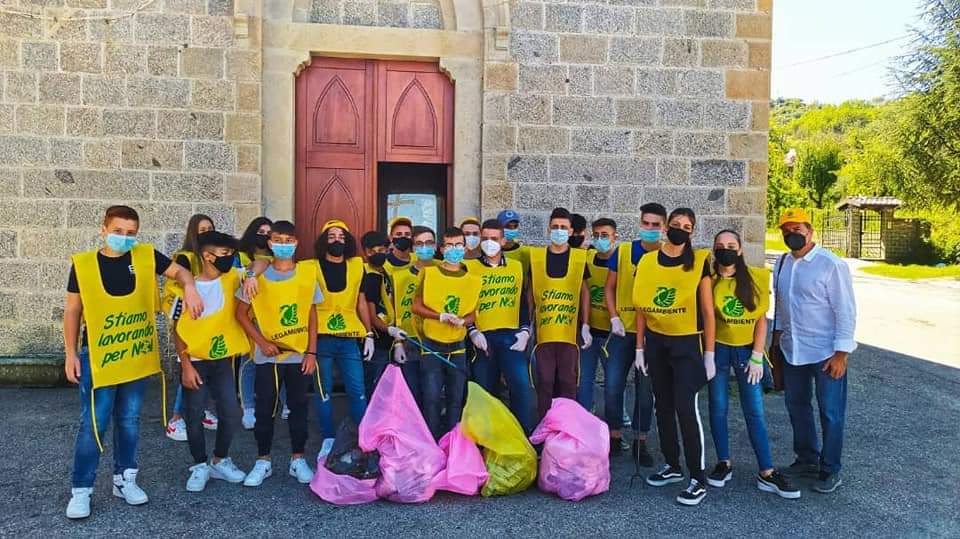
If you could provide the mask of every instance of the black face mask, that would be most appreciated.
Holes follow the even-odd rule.
[[[690,240],[690,232],[679,228],[669,227],[667,233],[667,238],[672,244],[677,245],[683,245]]]
[[[798,251],[804,248],[807,242],[806,238],[804,235],[797,233],[788,233],[784,235],[784,241],[787,246],[793,251]]]
[[[387,256],[386,253],[376,253],[368,256],[368,261],[372,266],[377,267],[381,267],[385,264]]]
[[[392,240],[393,245],[400,251],[408,251],[412,246],[412,239],[408,237],[399,237]]]
[[[716,249],[714,252],[715,257],[720,266],[730,266],[735,264],[739,258],[739,256],[736,250],[723,248],[725,249]]]
[[[328,253],[335,257],[339,257],[344,255],[345,249],[345,242],[336,241],[335,242],[328,244]]]
[[[261,249],[267,249],[267,243],[269,236],[265,234],[257,234],[254,239],[256,248]]]
[[[568,243],[571,247],[578,248],[582,246],[585,240],[585,236],[572,236],[568,239]]]
[[[217,270],[221,273],[225,273],[229,271],[233,268],[234,260],[234,255],[232,254],[230,255],[222,256],[218,256],[212,263]]]

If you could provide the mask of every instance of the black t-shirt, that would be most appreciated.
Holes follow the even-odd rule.
[[[361,285],[361,292],[363,292],[366,298],[367,302],[372,303],[378,308],[378,313],[383,300],[381,296],[381,285],[383,282],[383,276],[378,272],[365,272]]]
[[[546,263],[547,273],[550,278],[562,278],[567,274],[567,270],[569,266],[570,248],[562,253],[554,253],[548,249],[546,252]],[[588,279],[590,275],[588,265],[585,265],[583,279]]]
[[[387,263],[388,263],[395,267],[402,267],[410,264],[410,259],[402,260],[398,258],[392,251],[387,253]]]
[[[97,252],[97,259],[102,282],[105,289],[110,296],[123,296],[131,294],[135,287],[135,277],[132,271],[131,255],[129,252],[119,257],[109,257]],[[154,255],[156,271],[158,275],[164,273],[173,262],[163,254],[155,250]],[[80,291],[75,269],[71,264],[68,280],[67,291],[73,293],[79,293]],[[189,269],[189,263],[185,266]]]
[[[191,266],[189,258],[185,254],[180,254],[176,256],[175,261],[177,264],[191,271]]]
[[[337,262],[332,262],[324,258],[319,261],[322,272],[329,292],[335,293],[343,291],[346,287],[346,283],[347,265],[345,261]]]
[[[675,267],[683,265],[683,256],[673,257],[668,256],[661,249],[658,253],[658,263],[664,267]],[[698,331],[703,331],[703,325],[702,318],[699,313],[702,313],[702,308],[699,291],[696,295],[697,301],[697,323]],[[711,276],[709,261],[705,259],[701,274],[701,281],[702,278]]]

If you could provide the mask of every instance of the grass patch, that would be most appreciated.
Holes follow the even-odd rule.
[[[891,278],[911,280],[943,278],[950,278],[960,280],[960,265],[949,265],[941,267],[920,265],[907,265],[885,264],[882,263],[863,267],[861,271],[867,274]]]
[[[782,233],[779,229],[774,229],[772,230],[767,230],[765,236],[765,250],[771,251],[784,252],[788,251],[788,249],[784,243]]]

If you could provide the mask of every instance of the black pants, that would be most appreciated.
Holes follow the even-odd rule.
[[[655,412],[661,448],[666,463],[680,469],[680,450],[677,427],[679,421],[687,467],[691,477],[705,485],[704,468],[704,434],[698,408],[698,392],[707,382],[701,349],[701,339],[699,335],[669,336],[647,331],[645,343],[645,357],[655,400]]]
[[[217,360],[193,361],[192,364],[200,376],[203,384],[198,390],[183,388],[183,409],[189,447],[195,463],[207,462],[207,455],[204,431],[202,423],[207,395],[215,401],[218,424],[213,455],[218,458],[227,458],[231,442],[240,425],[241,412],[234,386],[233,360],[229,358]]]
[[[307,390],[311,380],[301,372],[301,364],[279,364],[257,364],[255,374],[255,422],[254,433],[258,448],[258,456],[270,456],[274,432],[275,412],[277,400],[277,386],[286,386],[286,402],[290,412],[287,420],[291,443],[291,450],[293,454],[303,453],[307,438],[307,409],[308,405]]]

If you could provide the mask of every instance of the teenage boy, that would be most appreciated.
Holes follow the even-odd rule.
[[[414,314],[422,319],[422,343],[432,351],[446,357],[455,367],[448,366],[434,357],[424,357],[426,350],[421,354],[420,369],[423,410],[426,423],[437,440],[459,422],[465,397],[466,385],[466,360],[465,339],[468,328],[473,328],[475,335],[483,336],[474,327],[481,283],[480,278],[467,272],[463,262],[465,251],[464,235],[458,227],[447,228],[442,237],[442,247],[443,263],[425,268],[420,272],[418,285],[412,309]],[[475,339],[474,344],[481,349],[487,347]],[[445,419],[441,420],[441,409],[446,409]],[[441,399],[442,395],[446,396],[445,404]]]
[[[576,213],[571,213],[571,219],[572,229],[569,240],[569,246],[576,248],[583,248],[586,238],[587,219],[583,215]]]
[[[364,386],[368,400],[390,360],[390,351],[395,339],[402,340],[406,335],[403,331],[392,325],[393,319],[389,304],[392,293],[391,281],[384,267],[386,261],[390,240],[382,231],[369,231],[360,238],[366,262],[364,267],[365,271],[361,288],[367,304],[368,314],[376,334],[374,354],[372,360],[364,363]]]
[[[67,517],[73,519],[87,518],[90,513],[90,502],[102,447],[101,441],[112,417],[115,419],[113,454],[114,462],[113,495],[122,498],[130,505],[140,505],[148,502],[148,496],[137,484],[138,467],[136,461],[140,413],[146,386],[146,377],[161,372],[155,315],[159,307],[157,300],[158,285],[156,275],[176,280],[184,289],[183,301],[189,316],[198,317],[204,309],[190,270],[175,263],[148,244],[136,244],[140,216],[129,206],[111,206],[106,211],[100,232],[105,244],[102,248],[73,255],[64,309],[65,377],[80,388],[80,423],[75,445],[71,497],[66,510]],[[81,319],[85,328],[81,337]]]
[[[388,231],[391,240],[392,246],[387,256],[384,266],[385,270],[391,273],[397,270],[409,268],[413,264],[413,260],[411,256],[413,228],[412,221],[407,217],[399,216],[391,220],[389,224]]]
[[[519,241],[520,229],[520,217],[518,213],[511,209],[507,209],[500,212],[497,217],[497,220],[503,228],[505,242],[502,251],[506,257],[519,261],[523,267],[524,275],[528,275],[530,270],[530,262],[529,247],[523,244]]]
[[[461,221],[459,227],[463,232],[465,240],[465,245],[466,249],[465,260],[474,260],[478,259],[483,255],[480,248],[481,238],[481,223],[478,217],[467,217]]]
[[[585,266],[587,250],[571,248],[568,242],[572,229],[571,213],[563,207],[557,207],[551,213],[548,226],[550,242],[548,247],[530,248],[530,268],[537,344],[534,350],[538,379],[537,389],[538,409],[541,417],[548,411],[554,397],[576,398],[579,372],[579,351],[577,345],[577,333],[578,321],[583,318],[580,333],[584,350],[592,345],[592,336],[587,318],[590,307],[590,296],[587,284],[589,269]]]
[[[235,317],[237,292],[240,286],[240,274],[233,270],[234,255],[237,244],[235,238],[221,232],[210,231],[199,234],[197,241],[201,267],[195,283],[205,307],[199,319],[182,318],[174,321],[176,351],[180,361],[187,440],[195,464],[191,467],[185,490],[192,492],[201,492],[211,478],[234,483],[241,483],[246,475],[236,467],[228,453],[234,434],[240,427],[241,414],[237,402],[234,386],[233,362],[236,357],[250,352],[249,340]],[[216,404],[218,425],[213,456],[208,462],[203,422],[207,394]]]
[[[640,225],[639,238],[627,244],[621,244],[609,259],[605,291],[606,308],[610,318],[610,340],[607,345],[608,363],[617,365],[624,364],[629,367],[633,363],[636,340],[636,315],[632,300],[632,294],[637,264],[644,253],[660,249],[661,239],[666,230],[667,211],[660,203],[646,203],[640,207]],[[642,467],[653,467],[653,459],[646,446],[646,440],[652,424],[653,410],[653,396],[649,376],[635,376],[635,402],[632,420],[632,425],[635,435],[631,455]],[[605,381],[605,394],[617,394],[621,403],[626,381],[626,376],[616,378],[617,385],[613,387],[610,381]],[[614,421],[610,423],[611,436],[618,422]]]
[[[249,338],[255,343],[255,419],[254,433],[258,448],[256,464],[243,481],[245,486],[257,487],[272,474],[271,453],[278,396],[277,387],[284,384],[289,412],[288,420],[292,454],[287,472],[302,484],[310,483],[313,473],[303,456],[307,435],[307,390],[316,367],[316,334],[317,316],[315,306],[323,301],[315,264],[295,263],[293,259],[298,243],[294,225],[288,221],[278,221],[273,224],[268,244],[275,258],[261,275],[255,276],[257,293],[252,299],[242,290],[237,292],[236,318]],[[253,272],[248,270],[247,277],[253,277]],[[251,311],[256,324],[251,319]]]
[[[481,227],[481,259],[467,262],[468,271],[481,279],[480,300],[477,307],[476,328],[468,332],[477,352],[476,359],[472,366],[472,374],[476,382],[489,392],[493,393],[503,373],[510,396],[509,402],[511,410],[527,433],[531,433],[535,426],[533,414],[533,394],[529,369],[529,361],[525,353],[531,334],[525,275],[520,262],[505,257],[502,250],[504,242],[502,225],[496,220],[486,220]]]

